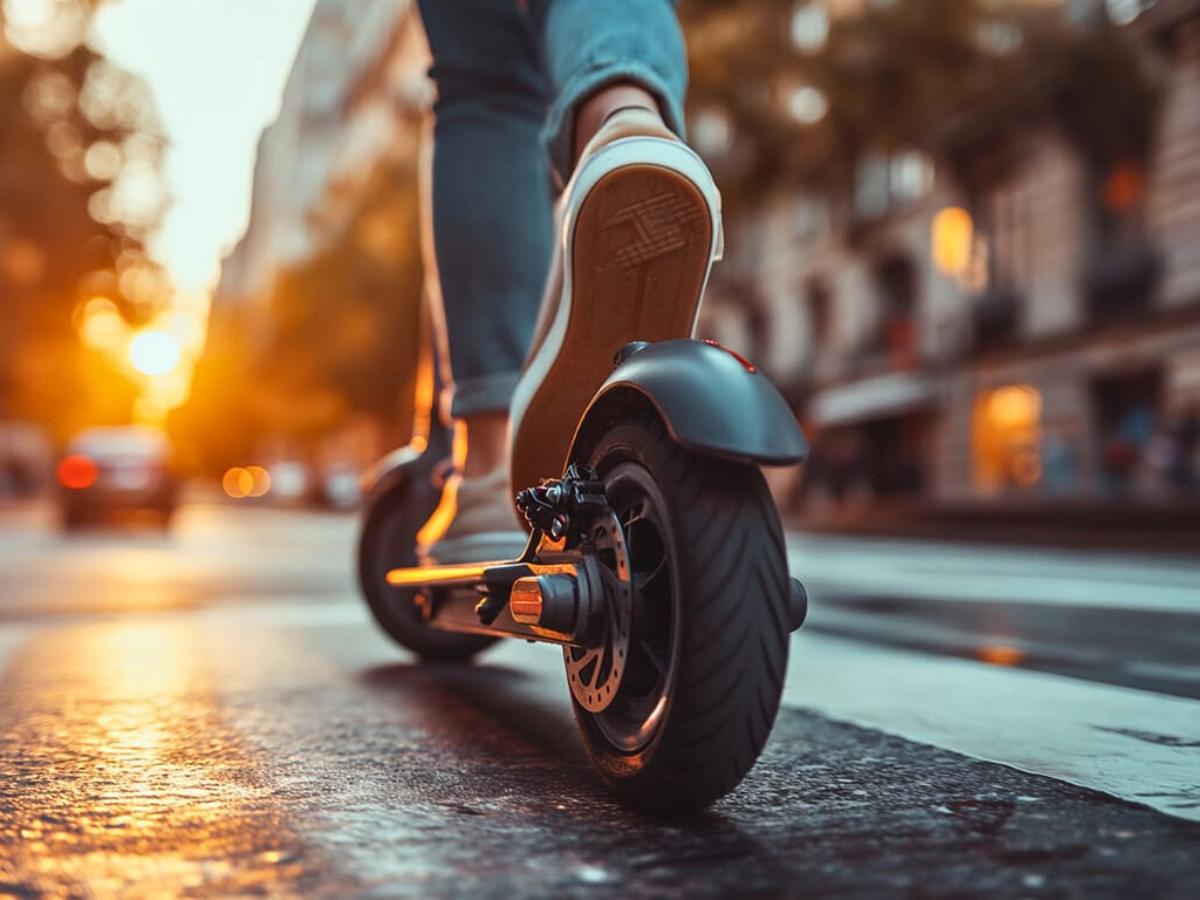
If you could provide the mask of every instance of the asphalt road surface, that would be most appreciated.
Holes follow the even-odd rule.
[[[45,508],[0,510],[0,896],[196,893],[510,897],[813,896],[1200,897],[1200,562],[791,535],[792,563],[814,594],[810,624],[794,638],[784,706],[765,754],[740,788],[698,820],[665,823],[627,811],[603,793],[576,738],[558,653],[549,647],[505,643],[473,667],[419,667],[375,630],[357,598],[349,564],[356,523],[348,518],[199,502],[183,508],[173,532],[108,530],[61,536]]]

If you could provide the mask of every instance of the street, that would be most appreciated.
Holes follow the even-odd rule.
[[[47,506],[0,509],[0,835],[0,896],[191,893],[452,896],[1197,896],[1200,861],[1200,561],[790,535],[791,564],[813,597],[810,621],[793,639],[784,706],[762,759],[739,788],[697,821],[658,821],[627,811],[605,795],[577,738],[557,649],[506,642],[473,667],[416,666],[375,628],[357,594],[352,564],[354,518],[191,499],[170,531],[105,529],[63,536]]]

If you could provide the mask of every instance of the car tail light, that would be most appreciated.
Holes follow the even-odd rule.
[[[64,457],[60,462],[57,469],[57,477],[60,484],[64,487],[70,489],[84,489],[93,485],[97,477],[97,468],[92,459],[84,455],[75,454]]]

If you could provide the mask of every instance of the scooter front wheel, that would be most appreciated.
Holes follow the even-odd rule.
[[[386,574],[390,569],[417,565],[416,543],[418,531],[437,505],[439,494],[430,482],[428,466],[417,467],[410,477],[378,496],[372,498],[364,516],[358,547],[358,565],[360,586],[375,620],[389,637],[425,661],[459,661],[468,660],[495,642],[494,638],[435,630],[427,625],[416,602],[416,591],[410,588],[397,588],[388,584]]]
[[[765,744],[778,709],[787,662],[789,582],[781,528],[775,506],[758,468],[693,454],[673,444],[657,416],[647,410],[612,426],[596,445],[589,461],[605,484],[606,495],[622,531],[621,562],[631,587],[630,622],[609,662],[598,656],[589,671],[579,649],[565,649],[568,677],[585,678],[596,691],[608,671],[618,671],[615,697],[600,711],[589,711],[588,695],[572,690],[574,711],[592,761],[612,788],[636,805],[660,811],[683,812],[704,807],[733,789],[751,768]]]

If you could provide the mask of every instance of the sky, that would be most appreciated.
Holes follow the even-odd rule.
[[[220,259],[242,235],[248,219],[255,149],[260,132],[277,116],[280,97],[315,0],[113,0],[102,6],[95,22],[94,45],[113,62],[144,77],[153,90],[168,141],[165,157],[165,176],[173,201],[160,230],[149,243],[152,254],[171,271],[178,289],[200,292],[213,286]]]

